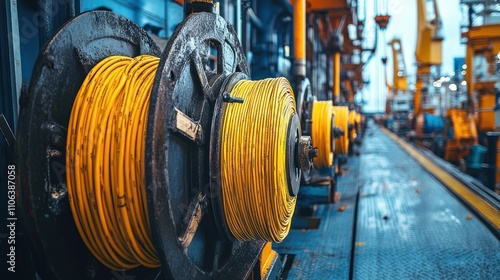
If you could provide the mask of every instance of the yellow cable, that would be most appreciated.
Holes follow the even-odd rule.
[[[334,122],[336,127],[340,127],[344,132],[343,136],[335,139],[335,154],[347,154],[348,152],[349,139],[348,130],[349,115],[349,111],[347,106],[333,106],[334,118]]]
[[[333,113],[331,101],[314,101],[312,112],[312,124],[311,135],[312,145],[318,149],[318,156],[314,158],[314,164],[316,168],[327,167],[332,166],[334,157],[332,143],[332,119]]]
[[[291,219],[295,208],[296,198],[290,194],[287,181],[287,133],[292,114],[296,114],[295,101],[291,86],[285,78],[275,78],[258,81],[242,80],[235,84],[231,92],[232,96],[245,99],[242,104],[228,104],[224,113],[222,122],[221,149],[220,161],[221,167],[221,178],[224,214],[231,234],[240,241],[244,241],[258,239],[266,241],[281,242],[286,236],[290,229]]]
[[[356,125],[356,111],[352,110],[350,110],[349,113],[349,124],[351,127],[350,136],[349,134],[349,139],[351,142],[355,139],[357,135]]]
[[[361,122],[362,118],[360,113],[356,113],[356,124],[358,128],[361,126]]]
[[[110,269],[117,270],[130,269],[142,264],[148,267],[159,267],[160,265],[151,237],[145,187],[145,139],[149,99],[155,75],[160,59],[146,54],[135,58],[113,56],[103,59],[89,72],[76,97],[71,113],[68,129],[67,144],[67,183],[70,205],[77,228],[85,244],[96,258]]]

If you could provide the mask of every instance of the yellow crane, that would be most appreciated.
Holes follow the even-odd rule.
[[[437,0],[432,0],[433,4],[435,17],[432,19],[428,19],[427,6],[427,0],[417,0],[418,21],[417,28],[417,41],[415,54],[417,63],[417,75],[415,92],[414,97],[414,115],[416,116],[423,113],[422,102],[423,93],[428,91],[431,83],[431,68],[434,66],[440,66],[442,62],[442,44],[443,38],[441,30],[442,26],[441,18],[437,4]]]
[[[410,104],[411,96],[406,92],[408,91],[406,65],[404,59],[401,40],[398,37],[389,42],[392,51],[393,73],[393,85],[390,84],[387,76],[387,58],[383,58],[382,61],[386,68],[386,84],[388,91],[386,101],[386,113],[388,120],[393,120],[388,122],[388,126],[397,132],[404,132],[410,128],[409,116],[410,110]]]
[[[426,120],[424,113],[434,114],[434,107],[423,108],[422,103],[423,98],[429,91],[431,87],[431,67],[440,66],[442,62],[442,23],[438,6],[436,0],[432,0],[432,5],[435,15],[433,19],[428,19],[427,0],[417,0],[418,20],[418,26],[416,50],[417,72],[416,87],[414,97],[415,130],[417,137],[422,138],[427,131],[432,131],[434,123],[437,131],[441,131],[443,127],[441,117],[428,115]],[[469,153],[470,147],[477,143],[477,134],[475,125],[468,113],[465,109],[454,108],[447,110],[444,125],[444,133],[445,145],[444,158],[448,161],[458,163],[463,163],[465,158]]]
[[[495,113],[493,109],[497,102],[495,96],[496,93],[495,84],[498,83],[498,78],[495,74],[500,52],[500,24],[489,24],[485,19],[485,24],[477,26],[470,26],[466,32],[462,33],[462,37],[466,40],[466,72],[465,77],[467,84],[469,103],[474,111],[478,111],[478,128],[482,131],[489,131],[494,130],[500,126],[500,124],[495,122]]]
[[[407,83],[407,79],[406,66],[403,54],[401,41],[398,37],[388,42],[391,47],[393,56],[393,70],[394,68],[393,77],[393,86],[388,85],[388,88],[396,93],[402,93],[406,92],[408,88]]]

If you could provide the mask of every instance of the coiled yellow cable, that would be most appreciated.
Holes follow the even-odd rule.
[[[332,143],[332,122],[333,113],[331,101],[314,101],[312,112],[312,120],[311,135],[312,145],[318,149],[318,156],[313,159],[316,168],[327,167],[332,166],[334,157]]]
[[[287,133],[292,114],[296,113],[295,101],[291,86],[285,78],[275,78],[258,81],[242,80],[236,83],[231,92],[232,96],[245,99],[242,104],[228,104],[224,113],[222,122],[221,149],[220,161],[223,204],[224,213],[229,230],[236,239],[243,241],[258,239],[266,241],[281,242],[286,236],[290,229],[291,219],[295,208],[296,198],[290,194],[287,181]]]
[[[358,130],[361,126],[362,116],[360,113],[356,113],[356,125],[358,128]]]
[[[349,111],[347,106],[333,106],[334,120],[335,126],[341,128],[344,132],[343,136],[335,139],[335,154],[347,154],[348,152],[349,139],[348,130],[349,115]]]
[[[349,134],[349,139],[352,143],[357,136],[356,123],[356,111],[352,110],[350,110],[349,113],[349,124],[351,127],[350,136]]]
[[[148,267],[159,267],[160,265],[151,237],[145,187],[145,139],[149,99],[155,75],[160,59],[146,54],[135,58],[113,56],[103,59],[89,72],[77,95],[72,109],[68,128],[66,165],[67,169],[67,183],[70,205],[77,228],[85,244],[97,259],[111,269],[117,270],[130,269],[141,264]]]

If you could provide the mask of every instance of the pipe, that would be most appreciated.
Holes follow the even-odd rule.
[[[345,80],[345,83],[344,83],[348,93],[348,100],[349,104],[354,104],[354,91],[350,80]]]
[[[340,58],[341,54],[338,52],[334,54],[334,68],[333,75],[334,83],[333,94],[334,94],[333,98],[334,104],[338,103],[340,100],[340,66],[341,62]]]
[[[306,75],[306,0],[293,0],[293,13],[294,35],[294,63],[295,75],[305,77]]]
[[[473,78],[474,65],[473,63],[474,51],[469,41],[466,46],[466,50],[465,65],[467,66],[465,76],[465,80],[467,84],[467,103],[470,108],[468,108],[473,110],[477,109],[477,105],[475,101],[474,100],[475,82]]]
[[[80,0],[55,1],[45,0],[40,0],[38,3],[39,10],[38,11],[38,18],[41,18],[41,23],[38,25],[39,29],[39,42],[40,46],[46,45],[46,43],[66,21],[72,18],[79,13],[80,9]]]
[[[262,22],[257,16],[254,12],[252,8],[248,8],[246,12],[248,16],[248,18],[254,27],[255,27],[259,30],[262,31],[265,29],[263,24]]]
[[[240,42],[242,42],[243,35],[242,34],[242,9],[243,9],[242,5],[241,0],[236,0],[236,5],[235,3],[236,8],[235,11],[235,15],[236,19],[235,20],[236,24],[236,28],[237,36]]]
[[[3,18],[2,20],[2,32],[7,31],[2,40],[6,43],[5,53],[1,53],[2,61],[2,69],[9,69],[4,74],[5,80],[2,80],[2,89],[6,91],[1,96],[2,103],[6,105],[6,109],[10,105],[11,110],[6,110],[2,112],[6,115],[8,121],[13,127],[14,134],[17,130],[17,124],[19,113],[19,101],[22,89],[22,70],[20,44],[21,41],[19,29],[18,12],[17,0],[10,1],[7,1],[2,4],[3,13],[1,12]]]
[[[289,14],[289,15],[293,15],[293,8],[289,0],[273,0],[273,2],[274,2],[285,9],[283,10]]]
[[[80,14],[80,0],[69,0],[71,1],[67,1],[68,9],[67,7],[68,16],[69,18],[73,18]]]

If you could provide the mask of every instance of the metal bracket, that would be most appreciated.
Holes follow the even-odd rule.
[[[243,103],[245,99],[237,97],[232,97],[228,92],[224,92],[223,95],[223,101],[229,103]]]
[[[199,193],[197,198],[192,201],[189,205],[187,210],[187,214],[184,219],[183,224],[181,228],[181,233],[178,239],[184,249],[187,249],[191,243],[200,223],[206,208],[207,203],[206,199],[206,195]]]
[[[179,109],[175,108],[174,122],[175,124],[175,130],[179,132],[186,137],[192,141],[198,143],[202,143],[203,137],[203,131],[201,125],[197,122],[193,121],[189,116],[179,110]]]

